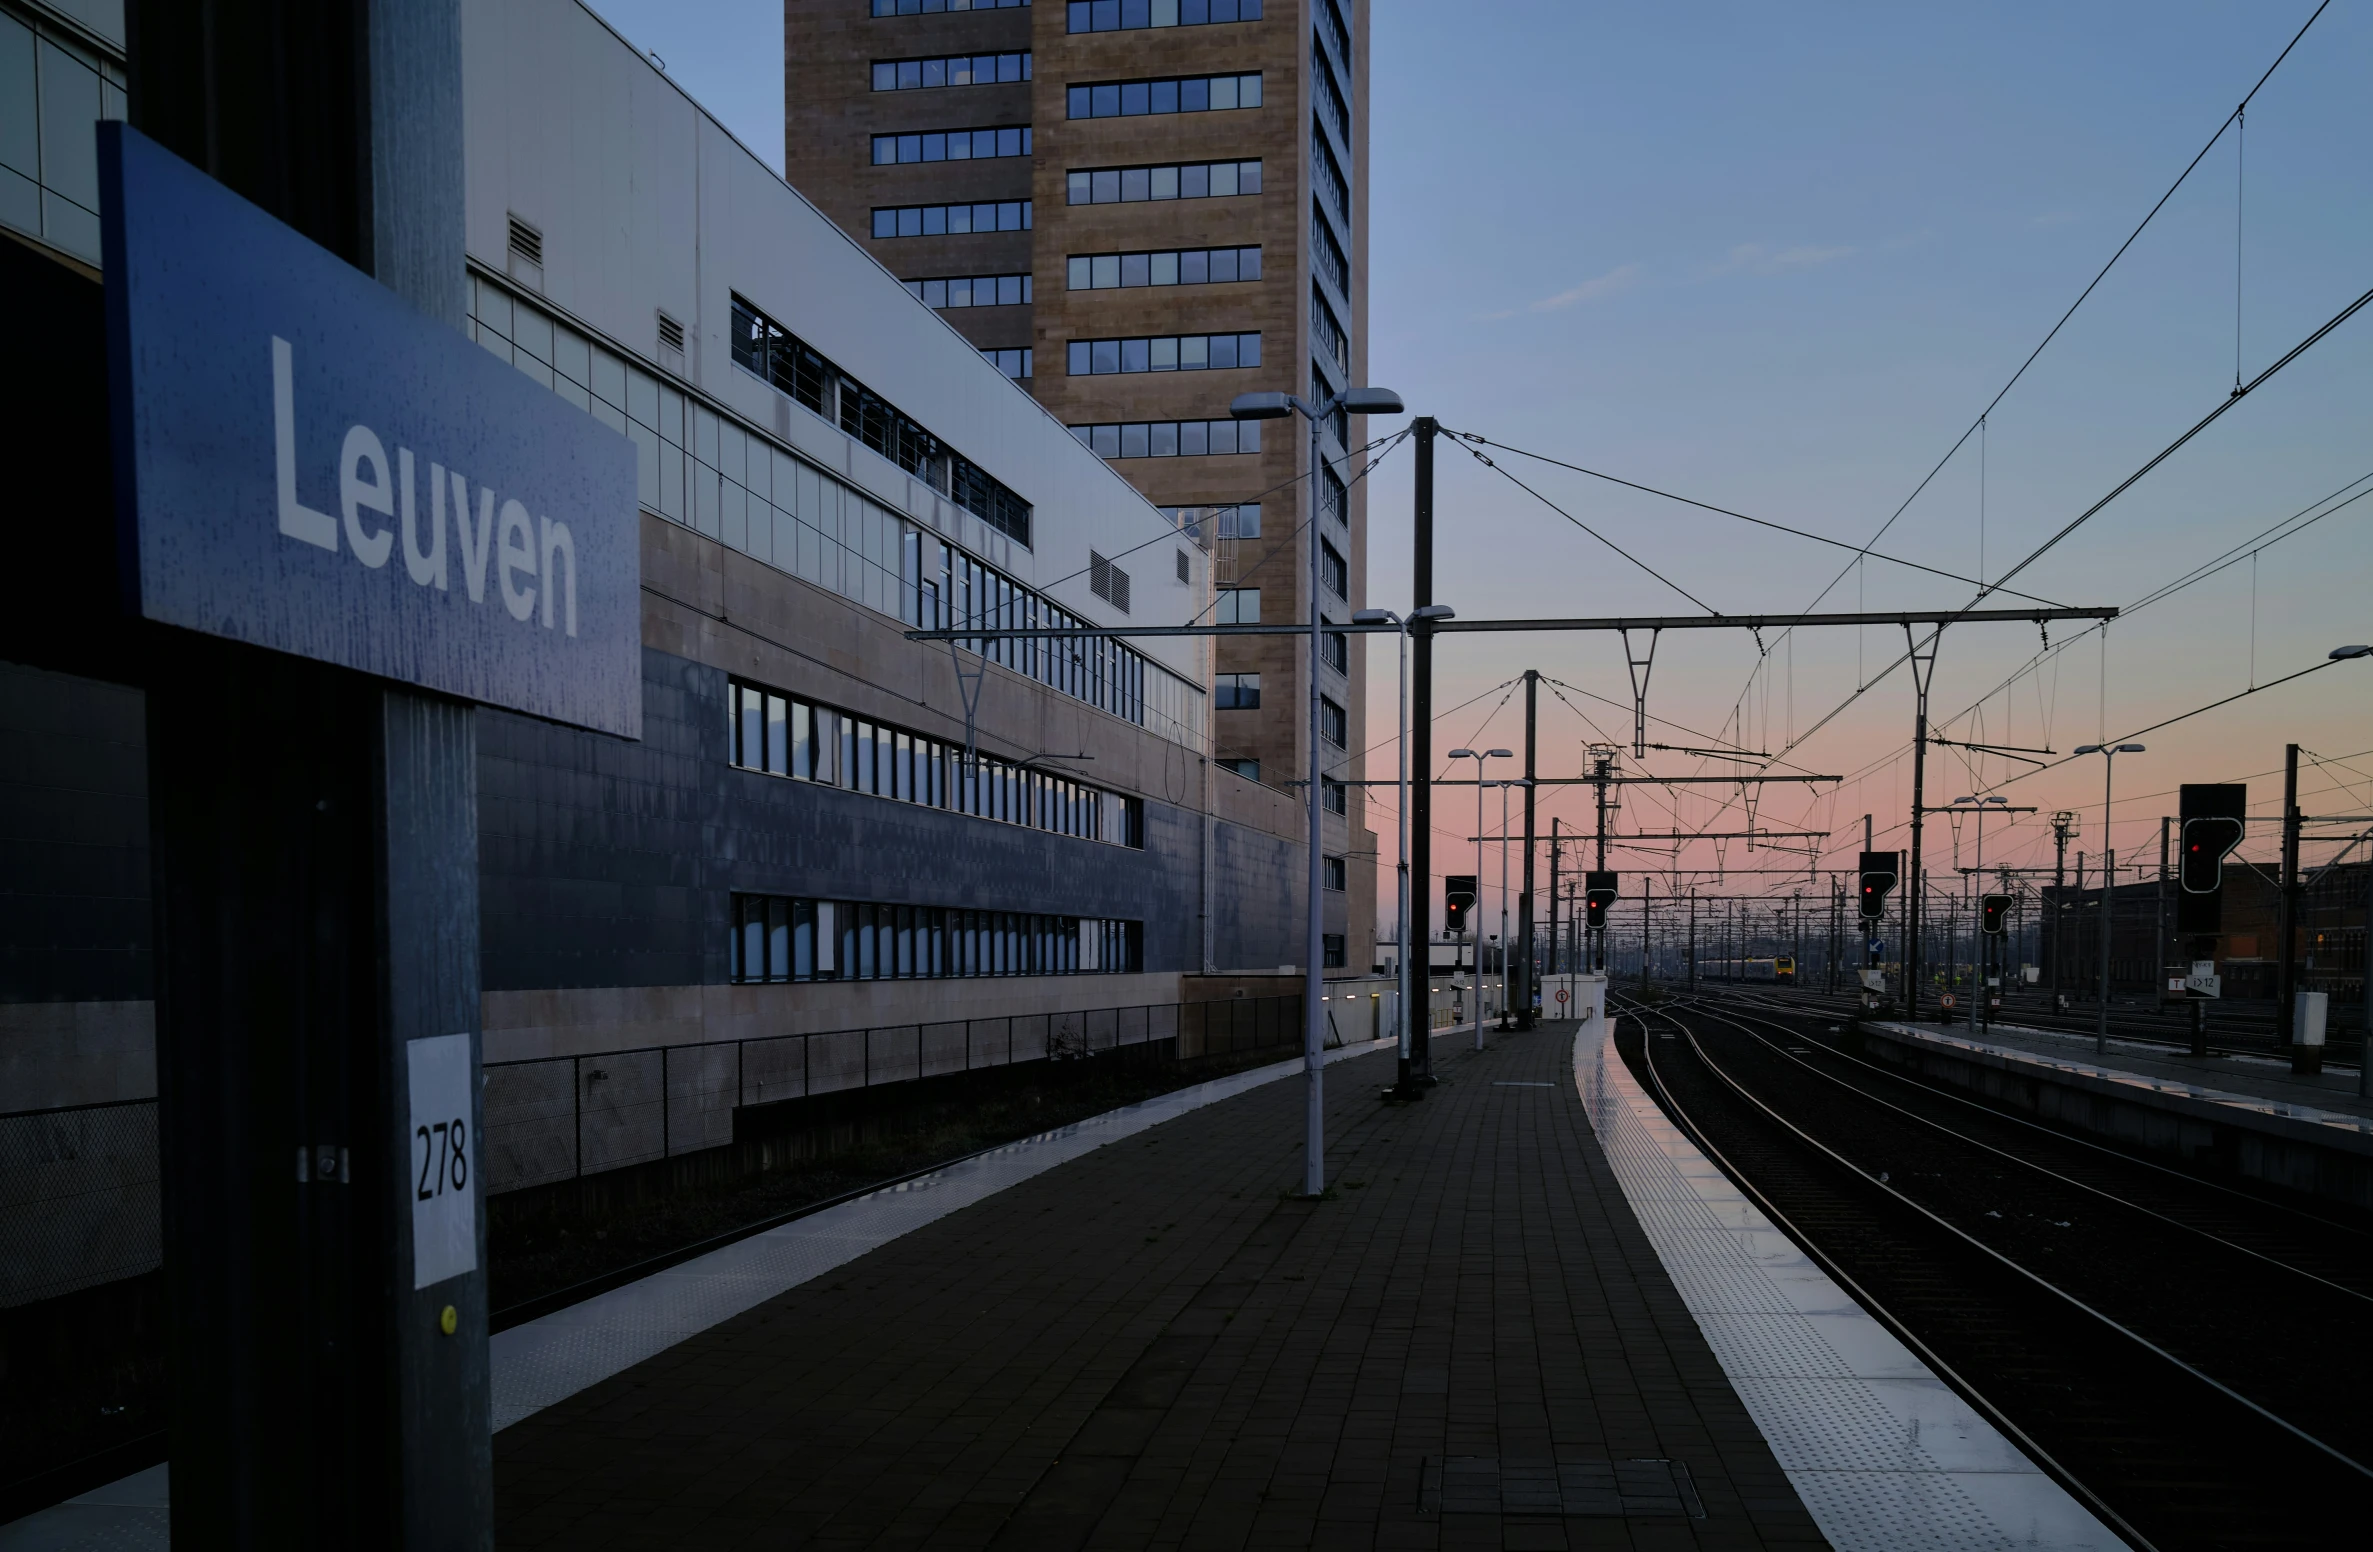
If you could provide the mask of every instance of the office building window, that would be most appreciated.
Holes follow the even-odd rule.
[[[1351,143],[1351,130],[1349,110],[1331,64],[1326,58],[1318,36],[1313,34],[1311,48],[1312,74],[1321,111],[1335,127],[1347,145]],[[880,67],[876,66],[878,80]]]
[[[1325,741],[1338,748],[1347,747],[1347,718],[1344,708],[1322,694],[1320,698],[1320,730]]]
[[[1034,300],[1031,274],[1015,274],[909,280],[904,283],[910,292],[933,309],[1026,305]]]
[[[1346,940],[1343,934],[1322,934],[1322,968],[1344,968],[1346,964]]]
[[[1261,594],[1259,588],[1224,588],[1217,591],[1214,619],[1217,624],[1259,624],[1261,617]]]
[[[1261,247],[1198,249],[1068,256],[1067,287],[1072,290],[1175,286],[1260,280],[1261,276]]]
[[[1348,599],[1348,574],[1347,565],[1343,557],[1329,542],[1320,539],[1322,579],[1328,590],[1340,598]]]
[[[1347,815],[1347,788],[1345,783],[1331,778],[1321,777],[1322,800],[1326,811],[1339,815]]]
[[[1031,0],[871,0],[871,15],[878,18],[885,17],[1016,8],[1027,8]]]
[[[1336,316],[1331,303],[1315,280],[1311,288],[1310,315],[1313,336],[1322,354],[1343,371],[1349,372],[1348,338]]]
[[[1031,155],[1031,129],[1027,126],[877,135],[872,138],[872,161],[876,165],[1020,157]]]
[[[1259,108],[1262,101],[1262,75],[1253,73],[1071,85],[1067,90],[1067,116],[1073,120]]]
[[[1159,509],[1182,529],[1205,545],[1213,538],[1233,539],[1258,537],[1260,533],[1260,502],[1232,505],[1166,506]]]
[[[1071,341],[1068,347],[1068,373],[1073,376],[1259,367],[1261,334],[1253,333]]]
[[[1032,230],[1032,201],[1022,200],[968,204],[877,207],[872,211],[872,236],[877,239]]]
[[[1231,771],[1244,779],[1256,782],[1260,781],[1260,762],[1253,758],[1232,757],[1219,759],[1217,763],[1220,768]]]
[[[1263,0],[1071,0],[1067,9],[1067,32],[1083,33],[1262,20]]]
[[[1347,488],[1331,466],[1321,463],[1321,511],[1338,524],[1347,527]]]
[[[1017,348],[992,348],[984,347],[981,354],[1008,377],[1017,380],[1027,379],[1033,376],[1033,349],[1029,347]]]
[[[1067,173],[1067,203],[1073,205],[1252,195],[1262,192],[1262,161],[1256,160],[1156,165],[1074,170]]]
[[[1074,434],[1100,456],[1110,459],[1233,454],[1257,454],[1260,450],[1260,421],[1208,420],[1072,425]]]
[[[1260,704],[1260,675],[1256,673],[1222,673],[1215,676],[1215,696],[1214,705],[1216,709],[1258,709]]]
[[[1311,250],[1313,271],[1326,277],[1338,291],[1348,297],[1350,293],[1348,264],[1339,241],[1314,205],[1311,216]]]
[[[1107,792],[1061,774],[978,754],[967,763],[962,746],[736,680],[729,682],[730,762],[745,770],[819,784],[1048,832],[1136,848],[1144,845],[1142,800]]]
[[[1339,856],[1325,856],[1323,860],[1323,881],[1325,890],[1341,892],[1347,888],[1347,874],[1346,859]]]
[[[1348,65],[1353,59],[1347,28],[1336,0],[1319,0],[1315,7],[1319,21],[1335,51]]]
[[[872,65],[872,89],[878,92],[1030,81],[1032,77],[1032,53],[1015,53],[949,56],[915,59],[875,61]]]
[[[732,298],[734,325],[732,348],[734,362],[770,383],[867,445],[1024,546],[1031,544],[1031,506],[1014,492],[945,445],[934,434],[852,378],[737,295]]]
[[[1322,135],[1315,133],[1311,142],[1314,185],[1324,200],[1344,222],[1349,223],[1350,211],[1348,185],[1332,151]]]
[[[63,30],[12,11],[0,10],[0,222],[96,265],[101,261],[100,182],[94,123],[126,117],[125,69]],[[82,8],[60,4],[52,9],[71,16]]]
[[[1348,637],[1342,630],[1322,630],[1320,642],[1322,662],[1339,673],[1348,675]]]
[[[731,904],[730,977],[736,984],[1132,973],[1142,970],[1142,924],[1136,921],[736,893]]]

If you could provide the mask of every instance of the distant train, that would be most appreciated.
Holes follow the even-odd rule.
[[[1735,960],[1713,960],[1700,962],[1700,973],[1703,978],[1771,984],[1793,985],[1796,981],[1796,967],[1793,956],[1779,956],[1774,958]]]

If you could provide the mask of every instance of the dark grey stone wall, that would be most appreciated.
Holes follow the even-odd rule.
[[[1148,800],[1144,850],[1091,842],[745,771],[730,766],[725,673],[650,648],[644,652],[645,736],[638,744],[486,710],[480,718],[481,881],[487,989],[722,983],[728,975],[728,904],[733,891],[1134,919],[1145,923],[1145,970],[1190,971],[1200,968],[1200,821],[1194,812]],[[1221,912],[1242,937],[1272,928],[1267,910]],[[1267,856],[1255,848],[1236,872],[1260,874]]]
[[[1214,848],[1214,952],[1218,967],[1224,970],[1271,970],[1282,964],[1301,965],[1305,957],[1306,847],[1287,840],[1237,826],[1219,825]],[[1340,895],[1327,930],[1339,930]]]
[[[137,1000],[153,995],[144,695],[124,685],[0,662],[0,1002]]]

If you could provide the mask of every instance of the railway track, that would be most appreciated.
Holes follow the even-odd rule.
[[[1805,1249],[2096,1513],[2138,1545],[2172,1549],[2360,1545],[2373,1504],[2373,1417],[2362,1404],[2373,1369],[2362,1335],[2373,1325],[2373,1240],[2358,1225],[2325,1219],[2030,1125],[1860,1060],[1821,1016],[1784,1018],[1689,999],[1669,1008],[1623,1007],[1622,1054],[1669,1113]]]

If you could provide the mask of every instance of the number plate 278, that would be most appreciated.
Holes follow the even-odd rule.
[[[478,1196],[475,1139],[472,1126],[475,1067],[468,1033],[414,1039],[407,1043],[411,1146],[410,1187],[415,1290],[477,1269],[476,1202]]]

